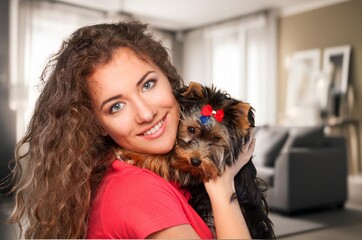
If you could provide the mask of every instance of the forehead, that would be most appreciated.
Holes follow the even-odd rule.
[[[127,48],[122,47],[114,51],[110,60],[104,63],[101,63],[95,66],[93,72],[87,79],[87,83],[89,86],[92,94],[96,93],[102,85],[106,84],[107,82],[112,85],[117,81],[130,79],[139,75],[143,74],[142,71],[147,69],[158,70],[158,67],[150,60],[145,57],[138,55],[133,51]]]

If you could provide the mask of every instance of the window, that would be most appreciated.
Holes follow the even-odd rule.
[[[276,61],[275,18],[272,14],[264,13],[221,24],[211,26],[189,32],[185,35],[184,46],[183,74],[185,81],[194,81],[209,85],[213,84],[220,88],[225,90],[233,97],[250,103],[256,110],[256,121],[258,125],[268,124],[272,124],[276,122]]]

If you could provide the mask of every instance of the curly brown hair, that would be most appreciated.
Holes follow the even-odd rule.
[[[142,60],[156,64],[168,78],[174,90],[183,86],[183,81],[171,63],[167,52],[160,42],[154,39],[147,25],[137,21],[102,24],[83,27],[75,31],[68,40],[64,41],[59,51],[52,56],[45,68],[41,77],[43,89],[36,103],[35,110],[25,135],[17,145],[15,155],[15,167],[12,175],[17,179],[13,190],[16,194],[16,204],[13,214],[9,217],[9,222],[18,224],[25,238],[82,238],[86,236],[88,215],[92,200],[99,184],[106,172],[113,159],[115,143],[111,138],[102,136],[102,131],[95,118],[93,111],[87,79],[99,65],[108,63],[117,49],[124,47],[133,51]]]

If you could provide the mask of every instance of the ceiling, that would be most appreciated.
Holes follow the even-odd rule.
[[[153,26],[167,30],[177,31],[190,29],[235,18],[257,12],[269,9],[273,9],[279,14],[285,16],[341,2],[349,0],[105,0],[101,1],[97,0],[61,0],[59,1],[83,6],[108,12],[110,14],[119,13],[123,13],[149,23]]]

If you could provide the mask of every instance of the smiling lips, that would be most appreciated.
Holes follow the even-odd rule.
[[[145,136],[147,136],[155,133],[160,129],[164,122],[164,120],[161,120],[160,122],[153,127],[147,131],[142,134]]]

